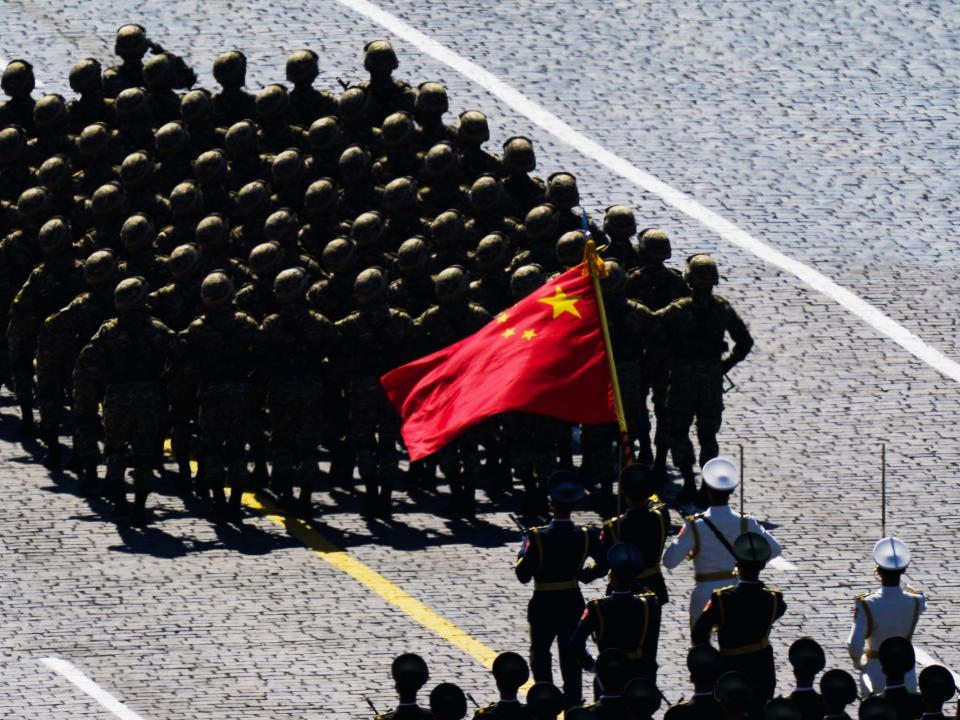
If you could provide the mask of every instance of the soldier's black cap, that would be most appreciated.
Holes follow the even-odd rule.
[[[652,680],[645,678],[635,678],[626,685],[622,693],[622,697],[630,716],[637,719],[652,716],[660,707],[662,696],[656,685]]]
[[[620,479],[622,493],[633,500],[642,500],[653,494],[656,484],[655,476],[651,465],[635,463],[624,468],[621,472]]]
[[[576,474],[572,471],[566,470],[561,470],[553,473],[550,477],[548,483],[548,495],[551,500],[566,505],[572,505],[578,502],[584,498],[586,493]]]
[[[629,679],[631,667],[631,661],[626,651],[618,648],[610,648],[598,654],[596,662],[596,676],[602,688],[606,691],[615,691],[622,688]]]
[[[766,563],[770,558],[772,553],[769,542],[761,535],[757,533],[748,532],[740,535],[735,539],[733,546],[735,558],[738,562],[751,563]]]
[[[632,543],[625,543],[621,542],[612,546],[607,553],[607,562],[611,573],[615,579],[627,582],[632,581],[644,567],[644,556],[638,547]]]
[[[394,659],[391,668],[391,674],[396,684],[400,687],[419,690],[427,681],[429,677],[429,673],[426,663],[419,655],[412,653],[405,653]]]
[[[564,710],[564,720],[593,720],[598,717],[596,712],[591,708],[582,706],[578,706]]]
[[[429,697],[429,705],[434,718],[438,720],[462,720],[467,712],[467,701],[464,693],[457,685],[450,683],[441,683],[432,690]]]
[[[505,652],[498,655],[495,659],[492,666],[492,672],[498,683],[514,688],[518,688],[528,681],[530,673],[528,663],[521,655],[513,652]]]
[[[825,653],[820,645],[813,639],[809,637],[804,637],[795,641],[789,648],[789,662],[796,669],[802,672],[817,674],[824,669],[826,662]]]
[[[898,675],[906,673],[915,666],[915,654],[912,644],[906,638],[894,636],[883,641],[879,648],[878,653],[882,669],[886,674]]]
[[[713,684],[723,671],[723,663],[718,650],[710,645],[706,644],[690,648],[687,657],[687,667],[691,675],[698,683]]]
[[[767,702],[764,708],[763,715],[764,720],[803,720],[803,714],[793,702],[784,698],[774,698]]]
[[[824,699],[835,705],[848,705],[856,700],[858,693],[856,682],[849,672],[841,669],[831,669],[822,676],[820,682],[820,692]]]
[[[895,707],[888,701],[882,697],[878,696],[872,696],[865,699],[861,704],[858,711],[858,716],[859,720],[897,720],[897,713]]]
[[[537,720],[554,720],[564,709],[564,702],[563,693],[550,682],[538,682],[531,687],[526,696],[526,702],[530,711]]]
[[[730,671],[721,675],[717,681],[715,694],[718,700],[726,710],[735,711],[746,711],[754,701],[754,688],[747,676],[737,671]]]
[[[919,676],[919,689],[924,699],[940,704],[945,703],[953,697],[957,690],[955,680],[951,672],[945,667],[938,665],[932,665],[923,669]]]

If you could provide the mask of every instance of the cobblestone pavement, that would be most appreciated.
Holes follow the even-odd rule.
[[[956,355],[957,134],[958,7],[945,3],[683,2],[527,2],[391,0],[382,6],[498,75],[611,150],[693,196],[761,239],[827,273],[948,354]],[[422,652],[433,667],[431,680],[455,679],[481,701],[495,692],[481,665],[305,549],[267,520],[253,519],[242,532],[218,529],[194,517],[169,493],[155,498],[155,523],[144,533],[113,525],[101,505],[78,498],[72,477],[50,477],[15,438],[15,410],[5,405],[0,413],[0,528],[0,717],[107,718],[105,711],[35,661],[46,655],[64,656],[149,719],[355,717],[368,715],[364,694],[382,707],[390,704],[389,659],[402,649]],[[786,689],[785,646],[800,633],[818,637],[834,664],[848,666],[843,644],[851,616],[850,596],[871,586],[869,549],[879,534],[878,445],[888,443],[890,493],[889,526],[914,548],[911,582],[929,591],[930,603],[914,641],[931,655],[960,669],[960,651],[952,640],[960,594],[951,570],[959,552],[958,388],[830,301],[711,235],[692,221],[554,140],[462,77],[399,42],[401,74],[415,81],[440,78],[448,85],[455,112],[479,106],[492,117],[495,143],[520,132],[537,139],[541,172],[572,169],[594,214],[615,201],[635,205],[642,225],[663,225],[674,236],[677,259],[697,250],[717,253],[724,276],[723,289],[751,322],[758,348],[735,373],[722,439],[726,449],[747,446],[748,508],[772,523],[795,570],[770,572],[791,606],[774,635]],[[322,81],[359,77],[362,42],[386,33],[334,2],[299,3],[276,0],[117,4],[7,0],[0,9],[0,48],[33,59],[44,91],[62,90],[70,61],[87,54],[107,58],[115,26],[133,19],[203,69],[202,82],[217,51],[234,46],[248,52],[252,86],[280,79],[286,52],[309,45],[326,59]],[[339,491],[325,496],[319,527],[333,542],[495,650],[524,648],[526,589],[517,587],[510,569],[517,535],[504,511],[486,511],[476,525],[454,525],[429,514],[442,500],[408,495],[394,525],[361,522],[353,498]],[[667,577],[674,599],[664,619],[662,686],[671,700],[688,693],[683,668],[687,567]]]

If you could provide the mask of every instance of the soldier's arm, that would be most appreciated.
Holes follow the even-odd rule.
[[[746,325],[731,305],[727,305],[727,331],[735,344],[727,355],[721,361],[723,372],[727,372],[746,357],[752,349],[754,341]]]
[[[653,664],[653,668],[655,668],[660,636],[662,617],[662,611],[660,603],[656,596],[651,593],[647,596],[647,601],[650,612],[648,628],[642,647],[643,658]]]
[[[767,531],[755,518],[751,517],[748,520],[748,531],[762,535],[768,542],[771,549],[771,559],[778,557],[782,554],[782,547],[772,534]]]
[[[860,669],[865,642],[868,623],[866,613],[861,605],[861,601],[859,598],[854,601],[854,621],[847,639],[847,649],[855,668]]]
[[[578,575],[580,582],[587,583],[604,576],[608,570],[606,562],[606,549],[602,537],[603,534],[599,528],[591,527],[586,529],[589,535],[588,548],[588,555],[593,561],[591,564],[582,568]]]
[[[531,530],[523,534],[521,545],[515,564],[515,573],[519,581],[525,584],[530,582],[539,563],[539,559],[538,544],[532,541],[532,534],[537,531]]]
[[[594,658],[590,654],[587,649],[587,640],[596,630],[596,622],[594,617],[590,610],[593,603],[588,603],[574,632],[569,641],[569,649],[578,663],[585,669],[589,671],[593,671],[595,664]]]
[[[677,567],[683,559],[689,555],[694,549],[694,545],[693,534],[689,527],[691,520],[686,520],[675,542],[666,548],[662,560],[663,566],[669,569]]]
[[[710,598],[705,606],[703,612],[693,626],[691,634],[692,645],[695,646],[709,643],[712,630],[718,623],[719,619],[718,604],[716,600],[716,591]]]

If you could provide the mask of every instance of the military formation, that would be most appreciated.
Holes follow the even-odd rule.
[[[474,516],[478,486],[494,495],[522,488],[521,509],[530,518],[545,512],[547,479],[558,469],[574,470],[573,456],[582,451],[581,478],[598,510],[612,511],[618,458],[616,425],[582,427],[537,416],[511,414],[494,418],[403,473],[399,419],[378,381],[382,373],[468,336],[554,275],[581,262],[588,236],[600,246],[608,267],[603,289],[634,450],[663,483],[669,454],[682,477],[684,503],[704,502],[696,483],[691,427],[696,426],[701,465],[717,455],[725,373],[748,354],[754,341],[730,302],[713,292],[720,279],[715,261],[705,254],[690,257],[682,272],[665,264],[672,252],[669,236],[657,227],[640,230],[629,206],[607,207],[600,226],[586,219],[575,176],[562,171],[540,179],[532,140],[515,135],[493,152],[487,116],[470,109],[451,122],[447,92],[439,81],[413,86],[394,77],[399,58],[386,40],[367,43],[362,56],[368,79],[331,91],[315,87],[321,59],[310,49],[286,58],[286,83],[247,90],[245,55],[232,49],[212,61],[216,89],[197,88],[195,71],[133,24],[119,28],[114,42],[119,64],[104,68],[94,57],[78,61],[68,75],[74,97],[36,95],[33,68],[25,59],[12,60],[3,71],[0,113],[0,343],[0,378],[16,395],[23,435],[43,442],[49,468],[75,471],[86,491],[109,499],[116,516],[137,526],[149,521],[147,499],[168,452],[176,463],[180,493],[202,500],[217,521],[241,522],[243,490],[268,488],[290,511],[313,514],[312,492],[324,481],[351,491],[358,472],[366,515],[390,518],[397,481],[433,491],[440,475],[450,487],[450,516]],[[72,438],[68,457],[60,444],[65,433]]]

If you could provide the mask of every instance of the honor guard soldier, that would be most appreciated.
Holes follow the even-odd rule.
[[[956,694],[956,685],[953,675],[945,667],[938,665],[932,665],[924,668],[919,675],[919,686],[923,704],[923,720],[940,720],[945,718],[942,706]]]
[[[623,689],[632,676],[631,660],[626,652],[616,647],[602,651],[598,656],[596,663],[596,674],[601,690],[598,701],[586,707],[594,712],[599,720],[629,720],[623,696]]]
[[[630,586],[638,568],[644,564],[641,552],[630,543],[619,543],[610,548],[607,559],[611,574],[611,593],[605,597],[589,601],[571,640],[571,647],[581,665],[588,670],[594,670],[595,663],[586,648],[587,636],[593,636],[600,653],[612,648],[625,650],[632,663],[629,677],[645,677],[655,681],[657,669],[656,657],[660,632],[661,612],[656,596],[648,592],[636,595]]]
[[[740,481],[736,467],[729,459],[715,458],[704,465],[702,473],[709,505],[706,511],[687,518],[676,541],[663,554],[663,566],[673,569],[685,558],[693,559],[696,583],[690,599],[690,623],[692,627],[701,613],[712,592],[736,580],[736,561],[732,545],[734,539],[745,532],[761,535],[771,548],[770,560],[782,554],[780,544],[752,516],[735,513],[729,506],[730,496]]]
[[[767,702],[763,710],[763,720],[802,720],[803,716],[798,707],[793,704],[790,700],[783,698],[775,698]]]
[[[882,584],[881,588],[877,591],[856,597],[854,607],[854,622],[847,641],[848,649],[855,668],[860,671],[860,689],[864,696],[882,691],[884,687],[883,674],[879,663],[878,650],[885,639],[896,636],[912,639],[920,614],[926,609],[926,599],[922,593],[901,586],[901,578],[910,563],[910,552],[901,540],[895,537],[885,537],[875,545],[873,555],[876,565],[876,572]],[[904,680],[909,690],[916,690],[916,674],[911,668]]]
[[[517,653],[505,652],[497,656],[493,663],[492,670],[500,696],[499,701],[482,708],[477,709],[474,714],[474,718],[505,720],[527,720],[530,716],[529,709],[518,701],[518,689],[529,680],[530,671],[526,660]]]
[[[526,697],[526,703],[530,713],[530,717],[534,720],[555,720],[564,710],[565,706],[564,695],[556,686],[549,682],[537,682],[529,690]]]
[[[418,655],[411,653],[404,653],[393,660],[391,670],[399,700],[398,706],[393,710],[376,716],[376,720],[427,720],[433,717],[432,713],[427,709],[419,707],[417,703],[417,694],[429,678],[428,668],[424,660]]]
[[[786,604],[780,591],[766,587],[758,577],[771,555],[770,545],[763,536],[749,532],[737,537],[733,544],[739,575],[739,584],[715,590],[692,630],[693,645],[708,644],[712,629],[717,629],[719,649],[726,670],[743,672],[752,681],[759,706],[773,697],[776,686],[774,655],[769,642],[769,635],[773,625],[785,612]]]
[[[895,708],[897,720],[910,720],[920,717],[923,711],[923,703],[920,695],[909,690],[904,683],[905,675],[915,669],[915,654],[912,645],[908,639],[894,636],[884,640],[879,649],[879,659],[885,678],[885,690],[879,694]]]
[[[430,712],[435,720],[461,720],[467,715],[467,703],[465,694],[457,685],[450,683],[441,683],[432,690],[429,697]]]
[[[570,641],[584,608],[584,600],[579,588],[579,579],[588,556],[596,560],[601,556],[599,537],[587,528],[576,526],[570,518],[574,505],[585,497],[585,491],[572,471],[558,471],[551,476],[548,489],[549,509],[553,519],[548,525],[530,529],[525,535],[515,565],[516,577],[524,584],[534,579],[534,592],[528,604],[528,616],[531,646],[530,666],[535,682],[552,681],[551,645],[557,640],[566,708],[581,702],[582,672],[570,647]]]
[[[627,711],[627,717],[631,720],[651,720],[655,712],[659,709],[663,697],[654,682],[645,678],[635,678],[624,687],[623,698]]]
[[[857,700],[857,683],[848,672],[840,669],[833,669],[826,672],[822,677],[820,683],[820,691],[824,705],[824,720],[852,720],[846,712],[846,707]]]
[[[858,711],[858,720],[897,720],[898,716],[896,709],[886,700],[879,696],[873,696],[865,699],[861,704]]]
[[[681,702],[667,710],[663,720],[711,720],[722,716],[722,711],[715,695],[714,689],[717,679],[723,672],[723,663],[719,652],[710,645],[700,645],[690,649],[687,655],[687,665],[694,688],[694,694],[689,701]]]
[[[823,699],[814,688],[815,676],[824,669],[826,663],[825,654],[821,646],[813,638],[806,637],[796,640],[790,647],[788,657],[793,670],[797,685],[788,699],[800,710],[802,720],[820,720],[824,715]]]
[[[746,720],[750,717],[750,712],[756,706],[754,688],[748,677],[743,673],[735,671],[723,673],[718,680],[716,686],[716,695],[721,708],[721,713],[715,717],[727,720]]]

